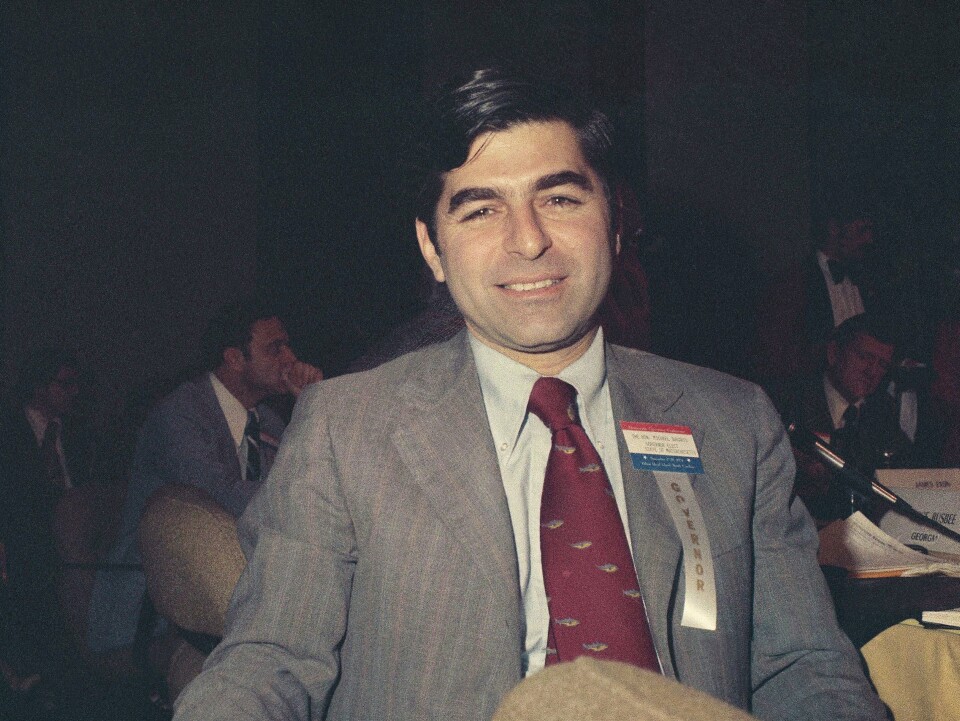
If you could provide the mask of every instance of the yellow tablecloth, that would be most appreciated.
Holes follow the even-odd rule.
[[[881,698],[892,710],[895,721],[957,721],[960,717],[960,633],[946,630],[925,628],[914,622],[908,621],[887,629],[863,646],[862,651],[868,665],[870,676]]]

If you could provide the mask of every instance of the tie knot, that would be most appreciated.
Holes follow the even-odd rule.
[[[844,422],[844,427],[850,426],[856,423],[859,419],[860,409],[856,404],[850,404],[843,413],[842,418]]]
[[[248,410],[248,417],[244,435],[258,437],[260,432],[259,419],[255,410]]]
[[[555,377],[541,377],[535,383],[528,402],[528,410],[538,416],[548,427],[553,432],[579,423],[576,405],[576,390],[569,384]]]

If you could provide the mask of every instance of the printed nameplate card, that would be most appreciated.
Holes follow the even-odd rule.
[[[703,467],[690,427],[660,424],[622,421],[620,423],[634,468],[639,470],[702,474]]]

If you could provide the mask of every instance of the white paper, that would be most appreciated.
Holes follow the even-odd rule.
[[[960,531],[960,469],[905,469],[901,470],[882,470],[877,472],[877,480],[891,488],[917,511],[955,531]],[[901,542],[919,545],[930,551],[942,554],[960,555],[960,543],[945,535],[932,526],[920,523],[891,509],[882,516],[879,522],[881,529]]]
[[[911,549],[882,531],[861,513],[857,511],[847,519],[833,522],[820,532],[820,547],[818,558],[819,564],[841,567],[855,573],[893,571],[903,571],[903,575],[927,575],[937,573],[960,577],[960,564],[946,562]]]
[[[923,611],[921,617],[923,623],[935,624],[960,628],[960,608],[954,609],[938,611]]]
[[[960,491],[960,469],[950,468],[946,469],[878,469],[875,476],[879,482],[888,487],[901,489],[905,488],[923,490]]]

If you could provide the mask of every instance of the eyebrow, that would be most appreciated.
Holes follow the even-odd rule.
[[[587,192],[591,192],[595,189],[588,177],[575,171],[564,171],[544,176],[538,179],[534,185],[534,190],[538,192],[565,185],[573,185]],[[448,206],[447,213],[452,214],[460,207],[470,202],[479,201],[497,200],[502,198],[501,193],[494,188],[486,187],[469,187],[459,191],[451,197]]]
[[[573,185],[587,192],[591,192],[595,189],[588,177],[580,173],[573,171],[562,171],[562,172],[546,175],[536,181],[535,190],[540,191],[549,189],[565,185]]]
[[[460,207],[465,204],[476,201],[494,200],[502,198],[500,193],[493,188],[485,187],[470,187],[461,190],[454,194],[450,199],[447,212],[449,214],[453,213]]]

